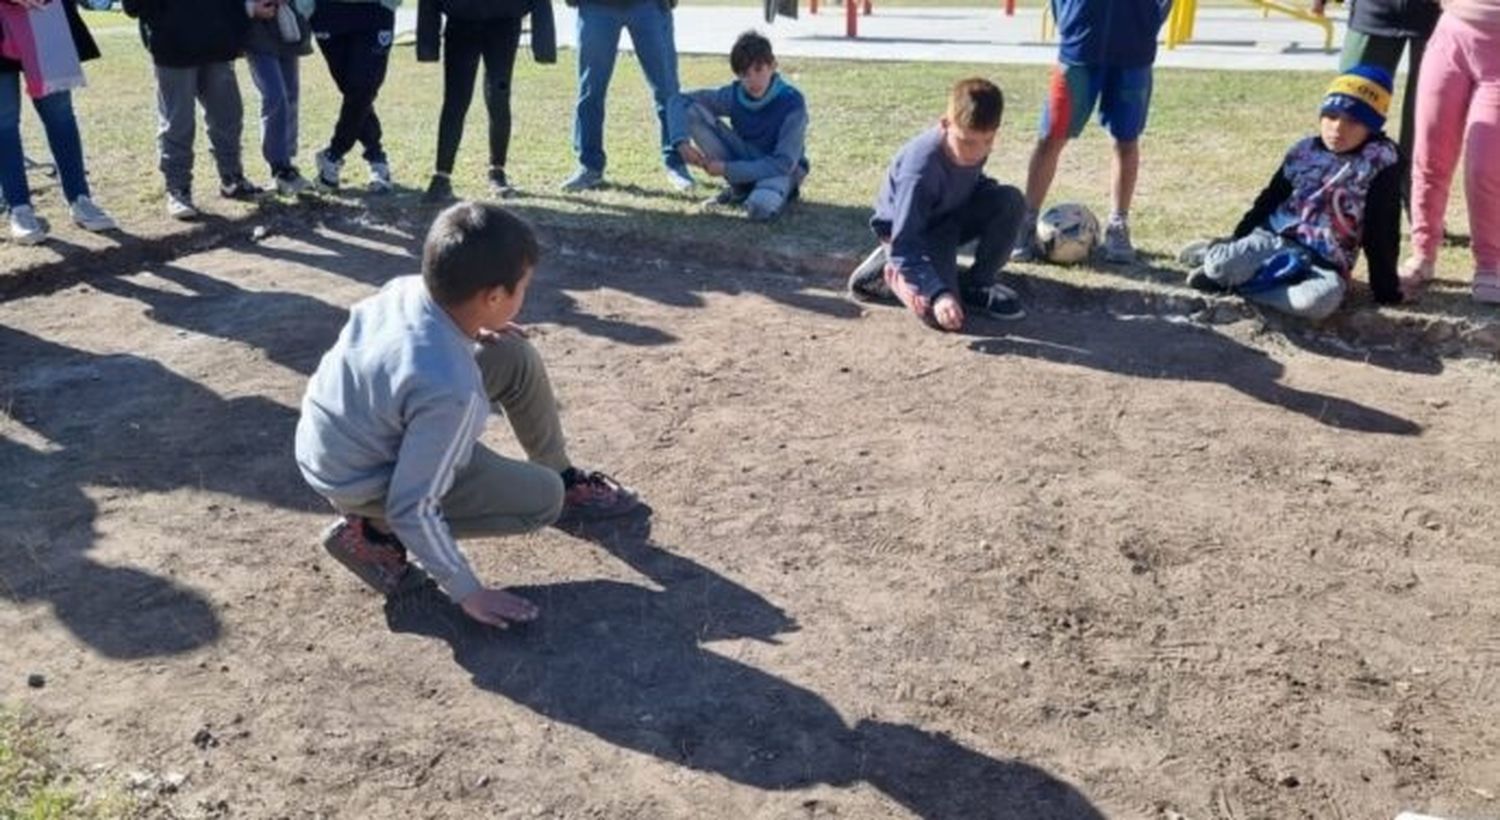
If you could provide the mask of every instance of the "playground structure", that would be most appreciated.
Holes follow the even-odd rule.
[[[1167,21],[1163,28],[1165,47],[1172,49],[1191,40],[1194,34],[1198,4],[1197,0],[1175,0]],[[1266,17],[1273,13],[1282,14],[1317,26],[1323,31],[1325,51],[1333,48],[1334,23],[1325,15],[1294,7],[1278,0],[1243,0],[1248,4],[1259,8]],[[873,14],[873,0],[842,0],[845,14],[846,37],[858,38],[858,17]],[[1050,40],[1055,34],[1055,26],[1051,14],[1051,5],[1049,1],[1043,7],[1041,36],[1043,40]],[[1004,16],[1015,17],[1016,0],[1003,0],[1001,7]],[[819,10],[819,0],[809,0],[808,14],[816,15]]]

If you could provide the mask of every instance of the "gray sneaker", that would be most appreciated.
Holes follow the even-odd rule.
[[[200,214],[193,201],[190,192],[186,190],[167,189],[166,194],[166,210],[169,217],[176,220],[185,221],[196,219]]]
[[[1211,247],[1213,240],[1205,239],[1198,239],[1190,242],[1183,246],[1179,251],[1177,259],[1179,263],[1190,268],[1198,268],[1204,265],[1207,250]]]
[[[1123,221],[1111,220],[1105,230],[1103,248],[1105,261],[1114,264],[1129,264],[1136,261],[1136,252],[1131,242],[1128,224]]]
[[[848,297],[855,302],[890,304],[896,303],[896,298],[885,281],[884,274],[887,262],[887,249],[883,243],[876,246],[849,276],[846,287]]]
[[[9,221],[11,240],[20,245],[35,245],[47,239],[47,230],[40,224],[31,205],[19,205],[10,210]]]
[[[1011,261],[1023,263],[1033,263],[1042,262],[1044,258],[1037,235],[1036,226],[1036,217],[1028,216],[1027,227],[1023,228],[1010,255]]]
[[[95,232],[116,230],[118,226],[115,220],[96,204],[86,195],[79,195],[70,206],[70,214],[75,223],[86,230]]]
[[[392,178],[391,168],[387,162],[371,162],[369,166],[369,176],[367,189],[370,193],[379,194],[388,194],[394,189]]]
[[[560,184],[561,191],[573,193],[600,188],[604,183],[603,173],[585,167],[581,167],[571,176]]]

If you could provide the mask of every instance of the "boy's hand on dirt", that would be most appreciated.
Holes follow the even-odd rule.
[[[964,319],[964,313],[956,298],[951,293],[943,293],[936,300],[933,307],[934,318],[940,327],[948,331],[957,331],[962,327]]]
[[[480,622],[500,628],[506,628],[512,623],[523,623],[533,621],[539,614],[539,610],[534,604],[519,596],[498,589],[482,588],[464,599],[460,604],[464,612],[470,617]]]
[[[528,338],[528,333],[525,328],[513,322],[509,322],[500,328],[496,329],[481,328],[475,336],[480,343],[490,344],[496,343],[506,336],[523,339]]]

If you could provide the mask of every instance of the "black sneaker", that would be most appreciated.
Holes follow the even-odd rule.
[[[965,306],[983,313],[994,319],[1008,321],[1023,319],[1026,314],[1015,291],[1003,285],[996,283],[987,286],[962,289],[961,298]]]
[[[1189,275],[1185,283],[1190,287],[1204,293],[1220,295],[1229,293],[1231,291],[1208,276],[1202,267],[1197,267]]]
[[[454,201],[455,197],[452,187],[450,176],[439,174],[434,174],[431,179],[422,199],[425,204],[438,205],[446,204]]]
[[[507,199],[515,196],[520,192],[509,183],[504,170],[500,168],[492,168],[488,174],[488,186],[491,197],[498,199]]]
[[[847,294],[850,299],[857,302],[883,304],[900,304],[886,283],[884,274],[887,261],[887,252],[885,244],[879,244],[855,269],[850,275],[847,281]]]
[[[263,189],[248,180],[242,175],[223,178],[220,187],[220,193],[222,198],[241,200],[251,199],[264,193]]]

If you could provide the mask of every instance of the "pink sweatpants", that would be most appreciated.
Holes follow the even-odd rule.
[[[1434,260],[1443,237],[1444,219],[1453,174],[1461,151],[1466,148],[1466,189],[1472,248],[1479,272],[1500,272],[1500,28],[1482,28],[1449,14],[1444,14],[1429,42],[1420,73],[1412,179],[1412,238],[1416,257]]]

